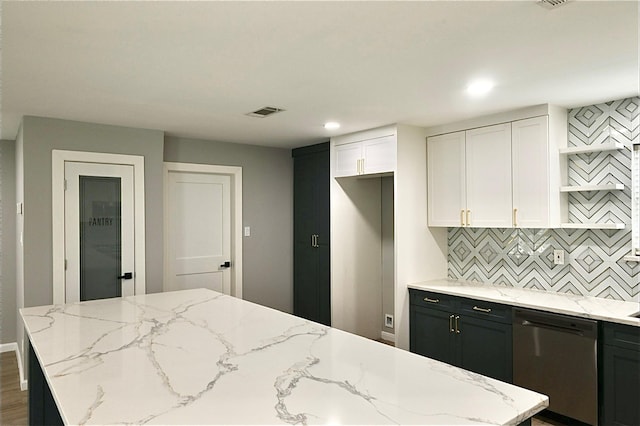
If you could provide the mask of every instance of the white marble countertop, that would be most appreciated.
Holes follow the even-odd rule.
[[[603,320],[640,327],[640,319],[629,316],[640,312],[640,302],[620,301],[602,298],[575,295],[545,291],[502,286],[477,282],[443,279],[422,282],[408,285],[409,288],[417,289],[511,305],[598,320]]]
[[[71,304],[26,308],[21,313],[28,334],[65,423],[72,424],[377,424],[517,424],[545,408],[549,404],[546,396],[335,329],[208,290],[198,289]]]

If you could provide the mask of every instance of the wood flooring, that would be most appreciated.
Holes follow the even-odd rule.
[[[9,352],[4,352],[0,354],[0,425],[14,426],[15,425],[28,425],[28,391],[20,391],[20,385],[19,374],[16,356],[14,350]]]

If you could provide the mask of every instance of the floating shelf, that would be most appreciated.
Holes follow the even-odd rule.
[[[587,185],[573,186],[560,186],[560,192],[576,192],[599,191],[624,190],[624,184],[617,183],[615,184]]]
[[[624,144],[617,142],[613,142],[611,143],[599,144],[593,145],[589,145],[574,147],[560,148],[559,151],[560,154],[575,154],[588,153],[609,151],[620,150],[625,148]]]
[[[561,223],[559,228],[568,229],[624,229],[626,224],[622,223]]]

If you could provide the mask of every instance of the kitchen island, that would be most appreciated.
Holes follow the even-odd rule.
[[[546,396],[335,329],[205,289],[197,289],[61,305],[26,308],[20,311],[31,343],[30,389],[38,404],[49,396],[62,421],[68,424],[395,424],[521,424],[549,405]]]

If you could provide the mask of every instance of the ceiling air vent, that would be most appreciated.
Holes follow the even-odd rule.
[[[286,111],[283,109],[267,106],[246,114],[247,115],[252,117],[256,117],[263,118],[279,112]]]
[[[539,0],[539,4],[546,8],[551,9],[556,8],[568,2],[570,0]]]

